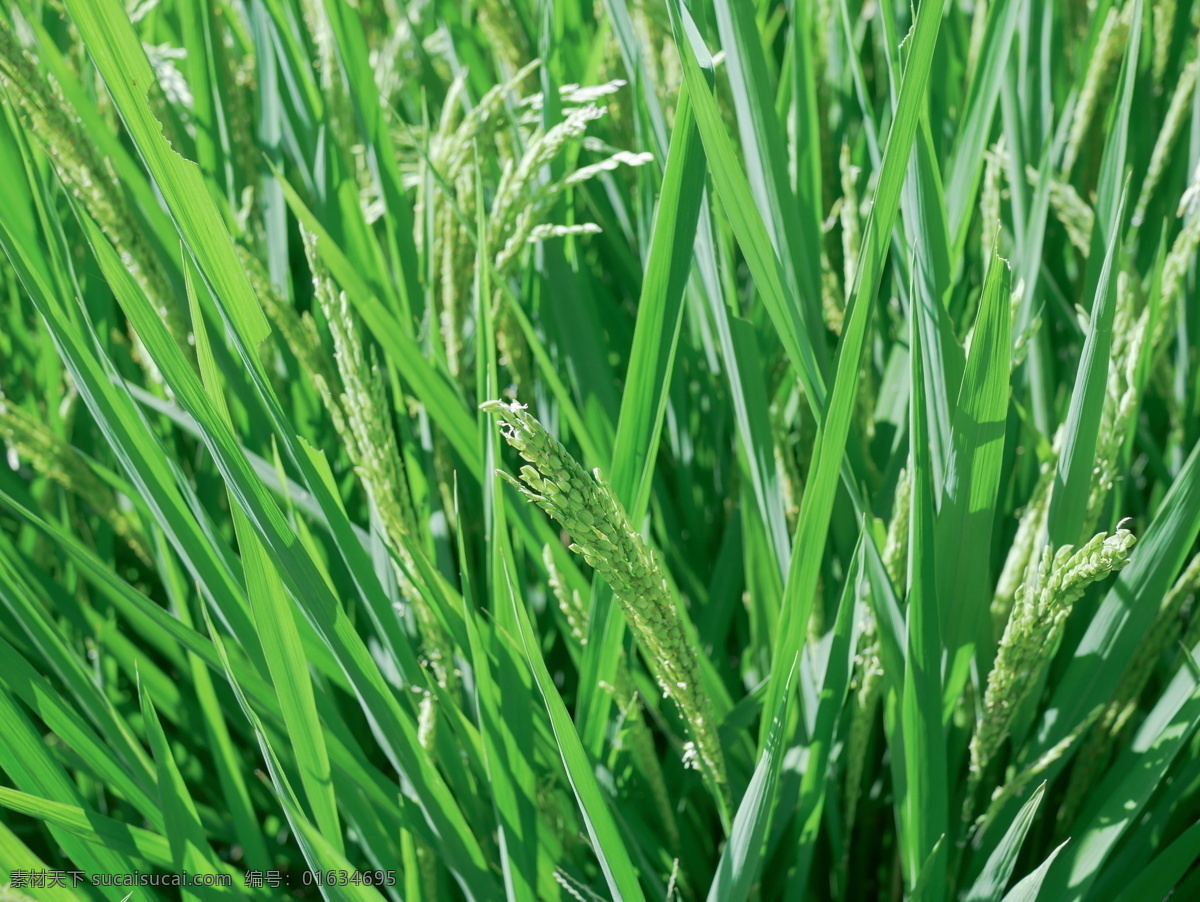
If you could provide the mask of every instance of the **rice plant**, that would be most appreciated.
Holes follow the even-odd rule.
[[[1200,4],[1191,0],[602,0],[0,0],[0,899],[447,900],[1109,902],[1200,898]]]

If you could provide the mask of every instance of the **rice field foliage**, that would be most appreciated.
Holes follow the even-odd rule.
[[[1186,0],[603,0],[2,0],[0,15],[0,890],[2,899],[705,900],[1140,902],[1200,898],[1200,321],[1196,261],[1200,238],[1200,4]],[[119,876],[184,874],[220,877],[184,886],[122,885]]]

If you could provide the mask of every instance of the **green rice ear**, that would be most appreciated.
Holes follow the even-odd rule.
[[[1131,531],[1119,527],[1113,535],[1099,533],[1077,550],[1066,545],[1054,552],[1048,547],[1044,550],[1039,567],[1020,589],[1003,635],[992,671],[988,675],[979,721],[970,743],[970,784],[972,789],[979,784],[985,770],[1007,735],[1017,711],[1035,685],[1057,645],[1072,609],[1090,585],[1121,569],[1127,564],[1136,539]]]
[[[574,541],[571,547],[608,582],[665,696],[677,703],[692,736],[685,750],[684,763],[700,770],[722,796],[729,793],[724,758],[711,705],[702,688],[697,656],[656,556],[632,527],[627,515],[598,470],[589,474],[521,403],[489,400],[479,408],[499,421],[504,439],[530,464],[521,468],[521,482],[506,476],[568,532]]]

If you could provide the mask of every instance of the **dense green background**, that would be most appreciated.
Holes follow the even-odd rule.
[[[182,898],[316,898],[307,871],[388,871],[396,885],[323,886],[328,899],[1121,900],[1200,898],[1200,616],[1200,317],[1194,260],[1200,241],[1200,4],[1174,0],[789,0],[3,0],[0,12],[0,570],[0,886],[2,899],[126,898],[127,888],[31,888],[29,871],[229,873],[232,889],[186,888]],[[688,723],[654,681],[656,645],[625,623],[625,606],[549,517],[494,474],[523,465],[481,401],[517,398],[583,467],[562,503],[600,491],[601,525],[642,534],[664,579],[662,614],[694,647],[708,724]],[[716,729],[729,780],[696,770],[689,745],[699,728]],[[246,888],[243,873],[276,869],[291,885]],[[139,888],[133,899],[180,899],[181,891]]]

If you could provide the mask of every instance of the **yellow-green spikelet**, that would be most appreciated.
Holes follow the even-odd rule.
[[[1088,586],[1125,566],[1135,541],[1133,533],[1119,528],[1111,537],[1101,532],[1079,548],[1064,545],[1056,551],[1046,547],[1034,580],[1028,581],[1019,591],[998,649],[994,666],[988,676],[980,717],[969,747],[971,792],[978,785],[984,770],[1003,743],[1018,708],[1028,694],[1062,633],[1067,617]]]
[[[724,760],[710,703],[701,688],[699,662],[664,576],[649,547],[633,529],[624,510],[598,471],[590,475],[520,404],[489,400],[480,407],[503,423],[505,440],[529,463],[520,469],[523,482],[501,473],[566,529],[573,541],[572,547],[608,582],[664,694],[677,704],[692,735],[695,763],[723,797],[729,797]]]

